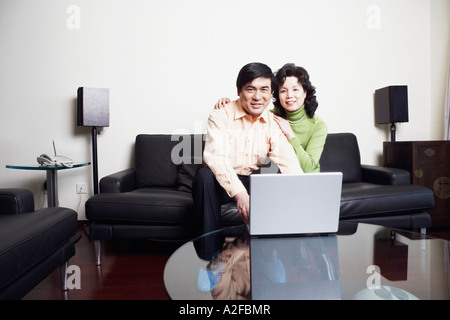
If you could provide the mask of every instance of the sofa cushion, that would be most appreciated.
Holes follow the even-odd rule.
[[[351,133],[336,133],[332,134],[328,134],[320,161],[321,172],[343,172],[343,183],[350,182],[358,182],[362,181],[362,175],[360,153],[356,136]]]
[[[358,218],[370,216],[376,216],[380,217],[394,215],[398,215],[415,212],[421,212],[434,206],[432,192],[430,189],[417,185],[379,185],[368,183],[345,183],[342,187],[340,214],[340,219]]]
[[[192,191],[192,183],[196,173],[198,169],[202,168],[202,164],[197,164],[193,162],[194,163],[185,164],[187,163],[181,163],[179,168],[178,175],[178,189],[179,191],[190,192]]]
[[[191,164],[189,163],[201,164],[202,152],[204,145],[204,135],[200,134],[141,134],[136,137],[135,152],[136,188],[147,187],[176,187],[178,180],[178,173],[179,165],[183,163]],[[192,162],[194,158],[196,162]]]
[[[177,173],[178,169],[176,164],[171,160],[171,152],[173,148],[178,142],[171,141],[171,135],[153,135],[141,134],[136,137],[135,150],[136,187],[174,187],[177,183]]]
[[[92,221],[99,221],[152,224],[162,224],[169,225],[186,224],[192,220],[191,214],[193,210],[193,201],[191,193],[179,191],[175,188],[148,188],[137,189],[131,192],[121,193],[112,193],[98,194],[90,198],[85,205],[87,218]]]
[[[51,254],[66,243],[76,234],[77,224],[77,215],[75,211],[67,208],[46,208],[33,212],[14,215],[0,215],[0,224],[2,228],[0,235],[0,288],[3,288],[34,267]]]
[[[429,214],[425,212],[415,213],[397,215],[383,216],[376,216],[376,215],[363,218],[347,219],[341,221],[357,223],[361,222],[371,224],[381,225],[386,227],[390,227],[404,229],[408,229],[427,228],[432,226],[431,218]]]

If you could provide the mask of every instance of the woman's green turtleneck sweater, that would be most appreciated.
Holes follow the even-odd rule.
[[[286,111],[286,118],[291,122],[290,125],[295,135],[296,136],[288,140],[293,147],[298,158],[300,164],[304,172],[320,172],[320,166],[319,162],[324,146],[328,130],[326,124],[322,119],[315,115],[311,118],[308,117],[304,108],[298,110],[293,112]],[[292,122],[300,121],[296,123],[292,123]]]

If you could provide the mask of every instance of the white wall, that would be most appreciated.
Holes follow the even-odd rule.
[[[275,70],[288,61],[306,67],[317,90],[319,105],[317,113],[325,119],[331,132],[353,132],[358,136],[363,163],[380,164],[382,142],[389,139],[388,125],[378,126],[374,123],[373,94],[376,89],[395,84],[408,85],[410,122],[397,125],[397,140],[441,139],[443,135],[444,96],[449,44],[450,0],[324,0],[314,1],[292,0],[230,0],[226,1],[196,0],[185,1],[111,0],[0,0],[0,150],[0,187],[27,187],[33,190],[39,207],[45,198],[40,190],[46,174],[40,172],[5,169],[5,164],[32,163],[41,152],[52,153],[52,139],[56,142],[59,153],[80,161],[91,160],[91,129],[76,127],[76,91],[79,86],[110,88],[110,125],[98,138],[99,178],[131,166],[131,153],[136,133],[170,133],[176,130],[191,132],[204,132],[206,120],[213,105],[220,96],[236,96],[235,80],[239,69],[248,62],[259,61],[266,63]],[[84,202],[93,193],[91,167],[59,172],[59,204],[79,211],[79,219],[84,219]],[[75,193],[75,183],[86,182],[90,189],[88,195],[80,196]]]

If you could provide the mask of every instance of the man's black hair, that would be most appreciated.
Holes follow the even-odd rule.
[[[271,80],[271,91],[273,90],[274,84],[274,76],[270,67],[262,63],[254,62],[255,63],[250,63],[241,68],[237,78],[236,85],[239,93],[241,92],[244,86],[252,81],[257,78],[267,78]]]

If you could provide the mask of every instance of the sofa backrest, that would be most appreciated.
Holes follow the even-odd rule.
[[[136,137],[135,148],[135,153],[136,187],[140,188],[149,186],[156,187],[179,187],[180,176],[192,170],[191,165],[201,165],[204,145],[204,135],[200,134],[141,134]],[[356,136],[351,133],[328,133],[322,155],[320,160],[321,172],[343,172],[343,182],[357,182],[362,181],[361,161],[359,148]]]
[[[178,185],[180,167],[184,164],[201,164],[202,156],[202,151],[204,146],[203,135],[199,134],[141,134],[136,137],[135,146],[135,159],[134,159],[136,174],[136,187],[139,188],[151,186],[152,187],[177,187]]]
[[[359,148],[356,136],[351,133],[329,133],[327,137],[322,155],[320,161],[321,172],[343,172],[343,182],[357,182],[362,181],[361,161]]]

